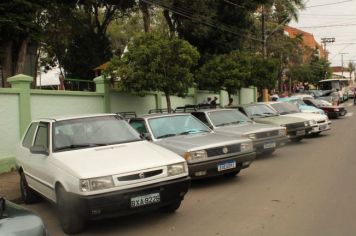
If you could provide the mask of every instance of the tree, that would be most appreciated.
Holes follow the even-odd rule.
[[[251,58],[249,55],[235,51],[228,54],[214,55],[202,65],[197,75],[197,80],[199,88],[217,92],[221,90],[226,90],[230,99],[232,94],[236,94],[239,89],[245,85],[247,81],[251,78],[252,67],[251,66]]]
[[[251,68],[253,68],[251,72],[251,80],[248,81],[247,85],[250,86],[254,86],[260,88],[274,89],[276,85],[277,79],[278,81],[279,70],[280,66],[278,60],[271,58],[264,59],[262,56],[256,56],[252,57],[251,64]]]
[[[350,81],[352,77],[352,73],[355,72],[356,68],[354,63],[351,61],[348,63],[348,71],[350,74]]]
[[[105,73],[108,76],[119,78],[125,91],[134,92],[139,94],[143,94],[147,91],[159,91],[164,92],[166,98],[168,111],[172,112],[170,96],[173,95],[183,96],[188,92],[188,88],[193,85],[193,77],[192,68],[196,65],[199,58],[199,54],[197,50],[186,41],[176,38],[169,39],[161,35],[153,33],[146,33],[134,38],[132,42],[128,44],[128,52],[125,53],[122,58],[117,56],[112,59],[110,65]]]

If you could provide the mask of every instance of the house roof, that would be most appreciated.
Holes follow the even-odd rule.
[[[341,72],[339,73],[344,72],[348,71],[348,68],[343,67],[345,68],[342,70],[342,66],[334,66],[332,67],[331,68],[333,73]]]
[[[97,70],[101,71],[106,69],[108,66],[110,62],[110,61],[106,62],[105,63],[98,66],[99,67],[94,68],[95,72]]]

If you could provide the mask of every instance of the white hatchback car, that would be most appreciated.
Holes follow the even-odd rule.
[[[167,212],[173,212],[178,209],[190,185],[187,164],[183,158],[168,150],[142,139],[136,131],[124,120],[120,116],[113,114],[105,114],[101,115],[83,116],[65,118],[51,118],[35,120],[31,123],[16,152],[17,167],[20,175],[20,185],[22,197],[25,203],[31,203],[35,201],[39,194],[55,203],[58,207],[59,217],[63,230],[67,233],[76,233],[82,231],[87,220],[134,213],[139,211],[159,208]]]

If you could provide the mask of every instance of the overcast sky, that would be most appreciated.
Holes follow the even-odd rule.
[[[293,21],[290,25],[292,26],[313,34],[316,40],[320,43],[322,38],[327,37],[334,37],[336,42],[327,44],[327,49],[329,52],[329,59],[333,66],[341,66],[341,53],[347,53],[343,55],[345,68],[351,59],[356,64],[356,0],[305,0],[306,4],[306,10],[300,11],[298,22]],[[319,6],[324,5],[326,6]]]

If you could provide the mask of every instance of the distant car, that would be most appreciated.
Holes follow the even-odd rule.
[[[345,116],[347,112],[347,110],[342,106],[333,105],[323,100],[315,99],[305,99],[304,102],[308,105],[310,105],[318,108],[323,110],[327,115],[330,118],[337,118],[341,116]]]
[[[18,148],[16,154],[17,168],[20,175],[20,183],[21,195],[24,202],[29,204],[35,202],[40,194],[57,205],[61,226],[67,234],[77,233],[83,230],[87,220],[130,214],[152,209],[159,209],[169,212],[173,212],[178,209],[190,184],[187,165],[183,158],[170,151],[142,139],[139,135],[121,116],[114,114],[102,114],[70,117],[53,117],[36,120],[31,123]]]
[[[0,197],[0,235],[12,235],[41,236],[45,236],[49,235],[45,226],[41,218],[36,215],[30,211],[26,209],[21,206],[4,199],[4,198]]]
[[[348,97],[351,98],[355,98],[355,92],[356,94],[355,88],[350,88],[348,91]]]
[[[280,98],[276,101],[286,102],[291,103],[297,105],[301,112],[306,113],[311,113],[324,115],[326,114],[322,109],[316,108],[316,107],[305,104],[305,103],[302,99],[298,97],[293,97],[293,96],[291,97]]]
[[[280,116],[275,110],[271,108],[267,105],[262,102],[256,103],[239,106],[239,110],[245,114],[256,122],[260,123],[269,124],[280,125],[278,126],[286,127],[288,137],[293,141],[299,141],[303,139],[307,135],[311,132],[312,128],[307,120],[301,118]]]
[[[193,115],[212,129],[217,133],[235,135],[239,137],[243,137],[250,138],[253,142],[254,148],[258,154],[265,153],[271,153],[275,151],[275,149],[283,145],[289,141],[286,135],[286,128],[274,125],[260,124],[255,122],[250,119],[245,115],[235,109],[208,109],[206,110],[200,110],[192,111],[191,114]]]
[[[323,96],[323,91],[321,90],[311,89],[309,90],[305,90],[302,92],[300,93],[305,94],[311,95],[313,98],[319,98],[317,97]]]
[[[131,126],[137,130],[140,134],[158,145],[168,149],[185,158],[188,163],[189,173],[191,177],[195,179],[221,175],[229,177],[234,177],[243,169],[248,168],[255,158],[256,154],[253,149],[253,144],[251,140],[247,138],[237,137],[234,135],[224,135],[216,133],[196,118],[190,114],[185,113],[181,114],[175,113],[170,114],[155,114],[147,115],[137,118],[130,119]]]
[[[302,113],[298,107],[297,105],[285,102],[270,102],[269,105],[278,112],[281,116],[297,117],[305,119],[307,119],[312,127],[312,130],[310,134],[312,134],[316,135],[324,131],[329,130],[330,130],[330,126],[331,122],[326,115],[317,114],[309,113]]]

